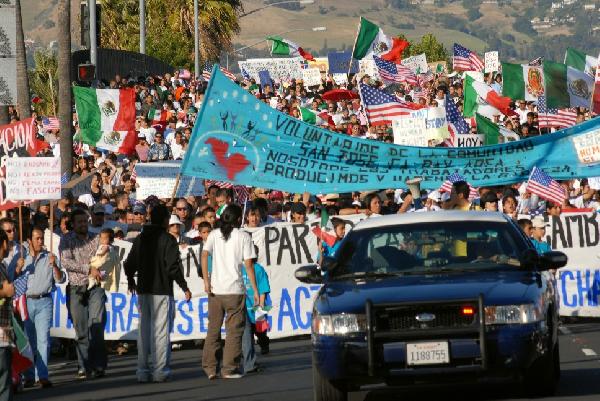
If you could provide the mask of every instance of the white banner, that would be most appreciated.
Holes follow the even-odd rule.
[[[143,200],[149,196],[154,195],[162,199],[171,198],[176,183],[176,179],[181,167],[181,161],[164,161],[166,162],[148,163],[138,163],[135,165],[137,177],[136,181],[139,186],[136,190],[136,199]],[[179,185],[175,197],[179,198],[194,195],[203,195],[205,191],[202,179],[181,175]]]
[[[499,58],[498,51],[492,51],[490,52],[486,52],[484,56],[485,68],[485,73],[490,73],[499,71]]]
[[[311,313],[314,298],[321,285],[302,284],[294,278],[294,271],[301,266],[314,263],[318,251],[317,238],[310,230],[319,224],[319,219],[306,224],[277,223],[256,229],[246,229],[252,233],[254,243],[259,247],[258,262],[264,267],[268,275],[271,291],[267,299],[272,306],[268,319],[271,330],[268,337],[277,338],[310,333]],[[180,288],[174,283],[174,295],[176,300],[174,330],[171,337],[173,341],[205,338],[208,324],[208,300],[200,273],[200,245],[195,245],[180,249],[185,278],[194,298],[187,304]],[[107,293],[107,323],[105,327],[105,339],[110,340],[135,340],[137,336],[137,328],[139,317],[137,297],[127,293],[127,280],[123,268],[123,264],[131,248],[131,242],[116,240],[114,244],[118,250],[121,271],[118,292]],[[67,318],[66,299],[66,284],[58,286],[53,294],[54,306],[51,335],[55,337],[75,338],[71,321]],[[354,224],[365,218],[365,215],[342,216],[349,224],[347,231]],[[58,248],[58,236],[54,235],[54,253]],[[45,243],[49,245],[48,238]]]
[[[321,85],[321,71],[317,68],[310,68],[306,69],[301,70],[304,87],[317,86]]]
[[[547,218],[547,242],[551,245],[552,249],[564,252],[568,257],[568,264],[557,272],[558,295],[560,299],[560,316],[600,317],[600,306],[599,302],[600,290],[600,221],[598,213],[564,213],[557,217]]]
[[[265,58],[263,59],[250,59],[238,62],[240,69],[244,69],[248,74],[258,82],[260,81],[258,73],[259,71],[268,70],[271,77],[275,82],[288,82],[294,79],[302,79],[301,66],[301,58]]]
[[[425,134],[426,126],[426,120],[423,118],[406,117],[392,120],[392,126],[394,139],[394,143],[400,145],[415,146],[426,147],[428,144],[427,138]]]
[[[453,146],[460,147],[476,147],[484,145],[484,134],[456,134],[455,139],[455,145]]]
[[[21,157],[6,159],[6,195],[9,200],[17,201],[22,200],[53,200],[61,198],[61,163],[60,158],[40,157]]]
[[[334,73],[336,74],[332,74],[332,77],[336,85],[344,85],[348,84],[348,77],[346,73]]]

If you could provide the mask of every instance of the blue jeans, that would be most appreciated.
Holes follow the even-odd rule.
[[[256,356],[254,344],[254,333],[250,319],[246,315],[246,323],[243,334],[242,339],[242,364],[243,372],[246,373],[253,370],[256,366]]]
[[[48,296],[40,299],[27,299],[27,306],[29,317],[24,323],[25,328],[34,356],[34,366],[27,370],[25,374],[27,379],[48,379],[48,361],[50,341],[50,330],[53,308],[53,304],[52,297]]]
[[[171,350],[170,333],[173,326],[174,318],[174,300],[172,296],[164,295],[138,294],[138,303],[140,315],[137,343],[138,351],[138,364],[136,374],[139,382],[147,382],[151,380],[158,382],[168,380],[171,374],[170,366]]]

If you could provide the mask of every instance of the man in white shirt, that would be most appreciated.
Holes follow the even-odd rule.
[[[205,285],[205,290],[208,295],[208,328],[203,350],[202,366],[210,381],[217,377],[217,354],[221,347],[221,326],[226,315],[226,337],[221,367],[221,377],[227,379],[242,378],[238,371],[242,355],[242,337],[245,325],[246,313],[245,297],[246,291],[242,274],[242,264],[243,262],[254,293],[254,306],[259,303],[253,260],[256,256],[251,235],[239,229],[242,222],[242,209],[237,205],[231,204],[223,212],[220,219],[221,227],[211,232],[204,244],[201,258],[202,274]],[[209,271],[208,256],[212,254],[212,265]]]
[[[150,126],[151,121],[147,118],[143,118],[142,117],[141,122],[140,134],[143,134],[146,138],[146,140],[150,146],[154,143],[154,137],[156,133],[156,129],[155,128]]]

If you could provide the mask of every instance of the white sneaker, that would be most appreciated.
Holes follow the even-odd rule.
[[[233,373],[226,375],[222,375],[222,378],[225,379],[239,379],[243,377],[243,375],[238,373]]]

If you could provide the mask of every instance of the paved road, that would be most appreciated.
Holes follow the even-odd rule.
[[[77,369],[73,362],[53,364],[51,374],[56,387],[49,389],[29,389],[17,396],[16,400],[73,401],[102,400],[181,401],[193,400],[294,401],[310,401],[312,397],[310,346],[308,339],[272,343],[272,354],[260,359],[266,371],[242,379],[229,381],[219,380],[209,382],[200,369],[201,350],[197,349],[186,349],[174,352],[172,365],[174,372],[173,381],[161,384],[138,384],[134,378],[136,355],[111,357],[108,374],[105,378],[91,381],[79,381],[73,377]],[[598,401],[600,397],[600,323],[567,324],[561,327],[561,348],[562,378],[557,395],[552,400]],[[463,385],[436,389],[388,392],[354,393],[350,396],[351,401],[376,400],[455,400],[508,400],[519,399],[519,395],[511,390],[511,386],[481,386]]]

